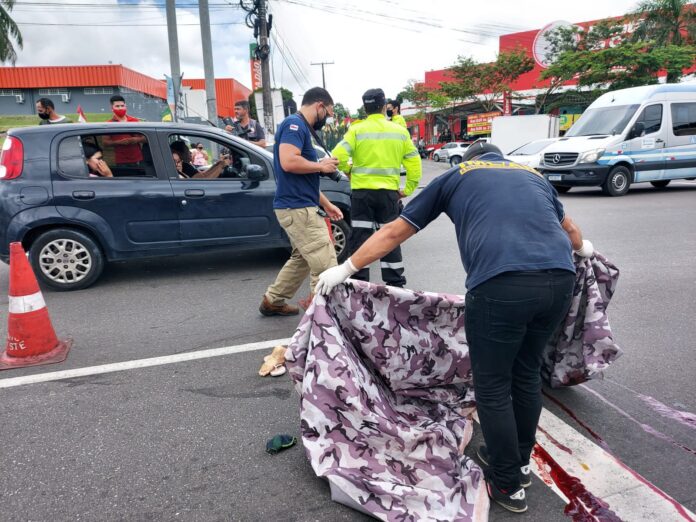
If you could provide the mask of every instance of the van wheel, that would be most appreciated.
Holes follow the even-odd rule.
[[[344,262],[349,256],[349,241],[351,230],[345,220],[341,220],[337,221],[332,221],[331,225],[337,259],[339,263]]]
[[[102,272],[104,265],[104,257],[99,247],[94,240],[84,233],[71,229],[59,228],[42,233],[32,244],[29,251],[29,259],[37,279],[47,286],[60,291],[78,290],[88,287],[94,283]]]
[[[560,193],[566,193],[570,191],[572,187],[568,186],[553,185],[557,192]]]
[[[603,192],[607,195],[616,197],[625,195],[629,190],[631,179],[631,172],[626,166],[618,166],[610,171],[602,187]]]
[[[453,167],[457,166],[461,163],[462,159],[462,157],[460,156],[453,156],[450,160],[450,166]]]
[[[663,188],[667,186],[670,182],[672,180],[659,180],[657,181],[652,181],[650,182],[653,187],[658,188]]]

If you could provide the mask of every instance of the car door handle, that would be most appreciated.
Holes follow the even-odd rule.
[[[74,199],[83,200],[87,200],[92,199],[96,196],[94,191],[73,191],[72,195]]]
[[[201,189],[188,189],[186,190],[185,191],[185,195],[186,197],[197,198],[203,197],[205,195],[205,191]]]
[[[655,140],[655,143],[664,143],[664,140],[659,138]]]

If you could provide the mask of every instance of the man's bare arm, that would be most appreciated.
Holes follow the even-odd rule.
[[[382,227],[374,234],[352,255],[350,259],[355,268],[361,269],[367,266],[374,261],[382,258],[398,246],[414,235],[417,231],[412,225],[403,219],[399,218]]]

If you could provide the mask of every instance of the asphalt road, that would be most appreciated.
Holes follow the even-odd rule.
[[[364,516],[331,501],[328,486],[314,476],[300,445],[271,458],[264,452],[265,440],[277,433],[299,434],[298,400],[287,376],[275,379],[256,376],[263,352],[249,352],[223,357],[1,389],[0,520],[30,520],[365,520]],[[695,359],[696,323],[693,318],[696,299],[696,182],[677,182],[662,190],[639,185],[623,198],[606,198],[595,189],[573,190],[561,198],[567,210],[598,249],[621,269],[621,278],[609,311],[613,332],[626,354],[608,371],[605,380],[570,389],[547,391],[556,401],[545,399],[545,406],[585,436],[589,434],[568,414],[568,410],[593,430],[619,459],[692,511],[696,511],[696,430],[660,412],[651,398],[674,410],[696,413]],[[250,253],[184,256],[109,265],[100,281],[90,289],[69,293],[43,292],[55,327],[61,336],[71,335],[76,342],[66,363],[2,372],[0,379],[287,337],[297,326],[297,318],[262,318],[257,310],[262,294],[288,256],[284,251],[270,250]],[[408,284],[410,288],[464,294],[464,275],[450,222],[443,216],[404,245]],[[535,478],[528,514],[516,517],[492,506],[490,520],[566,520],[561,499]],[[423,186],[447,166],[426,162]],[[0,266],[0,294],[7,292],[7,266]],[[0,325],[6,325],[7,304],[0,305]]]

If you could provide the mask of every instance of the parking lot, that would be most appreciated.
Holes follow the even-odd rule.
[[[181,256],[108,265],[102,278],[90,289],[67,293],[43,292],[57,333],[76,339],[68,360],[62,364],[2,372],[0,379],[3,418],[0,427],[0,498],[3,520],[362,520],[366,517],[331,501],[328,486],[314,476],[300,445],[273,457],[264,452],[266,439],[280,432],[299,436],[298,398],[287,376],[260,378],[257,372],[270,341],[291,337],[299,319],[295,317],[264,318],[257,312],[261,296],[288,255],[283,249]],[[599,251],[618,266],[622,274],[608,313],[616,340],[625,352],[602,380],[571,389],[547,390],[544,407],[563,422],[561,435],[597,443],[632,473],[636,506],[652,502],[672,506],[670,520],[688,520],[696,506],[696,388],[693,382],[695,372],[696,322],[693,318],[696,290],[696,182],[681,181],[661,190],[638,184],[623,198],[606,198],[596,189],[574,189],[561,197],[566,209]],[[451,223],[444,215],[403,247],[409,288],[464,294],[464,277]],[[490,520],[566,520],[563,500],[537,477],[529,493],[530,511],[519,517],[492,506]],[[162,356],[182,356],[196,351],[237,346],[229,354],[135,369],[129,361]],[[96,369],[83,376],[33,383],[4,380],[121,362],[124,369],[106,373]],[[424,161],[423,186],[449,166]],[[622,520],[646,520],[639,512],[616,510]],[[0,293],[7,293],[7,265],[0,266]],[[477,432],[468,453],[481,441]],[[614,492],[631,498],[629,489]],[[7,303],[0,310],[5,325]],[[587,467],[610,465],[598,460]],[[654,491],[649,498],[637,492]]]

